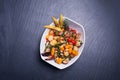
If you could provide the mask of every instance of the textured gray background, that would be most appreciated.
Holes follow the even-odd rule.
[[[116,0],[0,0],[0,80],[120,80],[120,35],[119,37],[120,31],[120,8],[119,4],[120,2]],[[60,13],[76,21],[84,26],[86,33],[86,42],[85,47],[80,57],[76,62],[75,64],[68,68],[63,70],[59,70],[46,63],[41,60],[39,53],[39,49],[40,39],[44,30],[43,26],[52,22],[51,17],[52,16],[58,17]]]

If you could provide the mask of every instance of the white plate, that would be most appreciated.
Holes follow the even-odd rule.
[[[76,31],[81,33],[81,37],[80,40],[82,40],[83,44],[82,45],[79,49],[79,54],[77,56],[70,60],[68,64],[58,64],[55,62],[53,61],[55,60],[45,60],[47,57],[42,56],[41,53],[44,53],[45,46],[46,38],[45,38],[48,33],[49,29],[45,29],[45,30],[42,36],[40,44],[40,55],[43,61],[44,61],[59,69],[63,69],[68,67],[72,65],[74,62],[75,64],[75,62],[80,56],[84,47],[85,43],[85,31],[82,25],[66,17],[63,18],[66,19],[67,23],[68,21],[69,26],[76,30],[78,30]],[[52,25],[54,25],[54,23],[49,24]]]

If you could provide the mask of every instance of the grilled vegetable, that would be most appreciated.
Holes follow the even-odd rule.
[[[53,16],[52,15],[52,19],[55,25],[55,26],[59,27],[60,26],[58,20]]]
[[[63,31],[64,30],[58,27],[46,25],[46,26],[43,27],[47,28],[59,31]]]
[[[63,27],[63,15],[61,14],[60,13],[59,22],[60,27]]]

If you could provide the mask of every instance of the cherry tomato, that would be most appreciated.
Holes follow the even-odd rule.
[[[67,40],[68,42],[72,42],[72,39],[68,38]]]
[[[76,45],[76,41],[74,40],[71,41],[73,45]]]
[[[76,30],[72,29],[71,31],[75,34],[76,34]]]

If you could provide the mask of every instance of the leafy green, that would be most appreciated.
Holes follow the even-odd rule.
[[[80,39],[80,43],[82,46],[83,43]]]
[[[62,37],[66,36],[65,35],[65,31],[63,31]]]
[[[69,28],[69,26],[67,21],[65,20],[64,19],[63,26],[65,30],[68,30]]]

